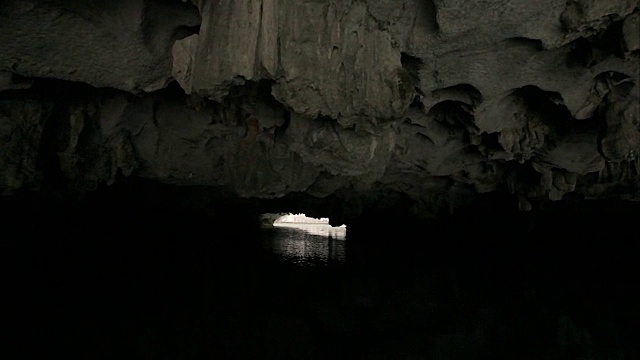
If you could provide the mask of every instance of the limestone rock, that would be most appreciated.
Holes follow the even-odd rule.
[[[640,27],[640,13],[634,13],[625,18],[622,30],[624,38],[624,47],[627,52],[631,52],[640,50],[640,33],[638,30]]]
[[[2,102],[2,186],[7,192],[54,183],[65,184],[68,191],[89,191],[127,175],[178,185],[222,189],[242,198],[280,199],[303,196],[325,200],[341,218],[358,216],[368,205],[410,200],[412,210],[426,215],[455,208],[476,194],[507,191],[521,210],[532,210],[538,201],[556,201],[571,193],[587,197],[640,198],[638,167],[640,140],[638,111],[640,73],[637,28],[640,8],[635,0],[545,0],[537,4],[515,0],[382,0],[378,1],[210,0],[177,1],[151,0],[95,2],[49,1],[8,1],[0,11],[0,98]],[[62,88],[77,88],[67,95]]]
[[[139,100],[130,108],[123,125],[132,135],[132,141],[140,165],[134,175],[171,183],[191,185],[226,186],[245,197],[278,197],[290,192],[303,191],[312,184],[319,171],[314,164],[304,162],[299,155],[291,150],[281,134],[285,116],[284,109],[241,93],[225,104],[210,104],[201,110],[186,107],[184,102],[152,98]]]
[[[75,104],[71,104],[68,111],[69,117],[63,120],[68,121],[68,132],[60,134],[65,140],[58,152],[58,157],[61,170],[69,180],[73,189],[81,191],[87,191],[95,189],[99,184],[112,184],[119,172],[126,176],[130,176],[137,165],[137,161],[129,134],[119,125],[120,119],[129,104],[127,97],[123,96],[117,96],[101,99],[100,103],[92,102]]]
[[[561,16],[561,20],[566,31],[570,33],[578,33],[582,36],[591,34],[599,31],[606,27],[613,17],[621,18],[633,12],[638,6],[637,0],[622,0],[605,2],[593,0],[574,0],[567,2],[566,6]]]
[[[178,41],[174,47],[174,72],[187,93],[194,93],[218,100],[227,94],[229,87],[241,84],[246,80],[272,79],[276,81],[273,91],[275,97],[298,113],[310,116],[348,117],[355,116],[398,117],[413,100],[413,87],[400,61],[400,52],[395,49],[389,33],[379,28],[375,18],[371,16],[365,3],[336,1],[326,3],[266,0],[245,0],[241,1],[206,2],[201,9],[203,24],[200,35]],[[226,12],[216,11],[216,7],[227,8]]]
[[[630,84],[631,89],[623,84],[609,93],[607,99],[603,116],[606,123],[606,129],[600,142],[600,147],[603,155],[607,160],[614,161],[630,160],[634,159],[640,155],[640,132],[638,128],[640,125],[640,98],[636,93],[635,84]]]
[[[57,1],[11,0],[3,3],[0,14],[0,71],[28,77],[54,78],[88,83],[97,87],[111,87],[133,92],[152,91],[162,88],[171,80],[171,47],[176,39],[184,36],[187,29],[200,25],[196,7],[178,2],[140,0],[132,1]]]
[[[0,105],[0,194],[8,194],[21,189],[36,189],[40,188],[41,173],[38,167],[38,159],[44,127],[51,112],[52,105],[48,103],[43,103],[29,99],[2,99]]]

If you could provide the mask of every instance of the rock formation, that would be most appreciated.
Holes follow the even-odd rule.
[[[570,195],[585,199],[639,199],[640,156],[640,6],[637,0],[545,0],[538,3],[514,0],[388,0],[370,1],[216,0],[58,1],[5,1],[0,9],[0,192],[7,194],[53,188],[68,193],[87,193],[122,178],[140,178],[182,186],[224,189],[239,198],[273,200],[289,197],[308,203],[331,198],[337,221],[357,217],[368,204],[391,205],[407,198],[414,213],[425,217],[449,211],[477,193],[508,192],[523,211]]]

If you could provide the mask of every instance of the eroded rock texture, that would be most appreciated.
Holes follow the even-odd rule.
[[[6,1],[0,13],[0,68],[2,144],[0,185],[5,193],[38,186],[52,169],[75,190],[84,191],[113,182],[117,176],[136,176],[174,184],[223,187],[242,197],[277,198],[298,192],[320,199],[334,194],[344,200],[343,210],[357,215],[368,199],[380,199],[380,194],[401,193],[415,201],[415,211],[424,214],[455,207],[467,194],[508,191],[525,211],[538,201],[557,200],[572,192],[588,198],[611,197],[638,199],[640,136],[639,102],[640,12],[638,0],[548,0],[537,2],[498,0],[467,1],[449,0],[355,1],[230,0],[81,2],[77,1]],[[75,88],[74,81],[94,86],[90,91],[56,94],[58,87]]]
[[[16,87],[14,79],[25,77],[55,78],[88,83],[96,87],[110,87],[135,92],[156,90],[164,87],[170,79],[172,64],[170,56],[171,47],[174,41],[189,34],[191,28],[199,26],[200,20],[197,11],[178,1],[144,0],[125,1],[35,0],[5,0],[0,8],[0,71],[4,80],[0,83],[0,89]]]

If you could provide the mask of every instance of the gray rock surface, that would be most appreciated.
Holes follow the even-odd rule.
[[[0,145],[2,150],[0,154],[0,194],[8,194],[21,189],[37,189],[41,180],[41,173],[37,166],[40,145],[44,127],[52,108],[51,103],[42,103],[28,99],[1,99],[0,104]]]
[[[88,83],[97,87],[110,87],[134,92],[153,91],[164,87],[171,78],[171,48],[175,40],[185,36],[188,28],[197,26],[200,22],[197,10],[177,1],[143,0],[117,1],[5,0],[0,9],[0,71],[28,77],[54,78]]]
[[[0,94],[3,99],[0,162],[4,192],[39,186],[41,169],[34,161],[42,151],[55,151],[56,164],[72,188],[88,190],[114,181],[118,175],[143,177],[173,184],[224,187],[242,197],[277,198],[300,192],[318,198],[343,197],[345,211],[361,212],[363,204],[357,197],[389,192],[404,193],[416,203],[416,212],[429,213],[429,204],[455,206],[470,193],[510,191],[523,210],[530,210],[534,201],[559,200],[573,192],[588,197],[638,198],[640,41],[638,0],[536,2],[499,0],[464,1],[454,0],[351,1],[242,0],[70,2],[52,1],[8,2],[0,12]],[[79,82],[118,90],[96,90],[73,99],[58,99],[54,112],[50,97],[37,91],[42,78]],[[56,145],[44,149],[39,140],[47,123],[53,130]]]

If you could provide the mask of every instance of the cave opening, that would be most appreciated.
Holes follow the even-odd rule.
[[[344,243],[347,238],[347,226],[343,224],[339,226],[332,226],[328,217],[319,218],[307,216],[303,213],[285,212],[287,213],[266,213],[260,215],[260,221],[263,241],[263,245],[270,254],[286,262],[299,266],[307,267],[320,266],[332,266],[346,263],[346,247]]]

